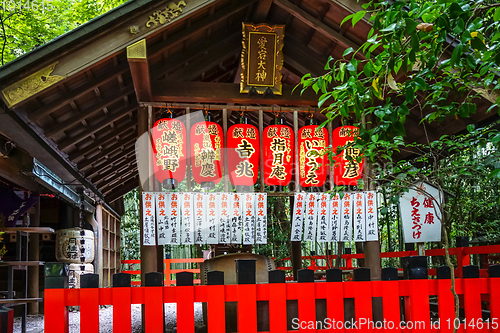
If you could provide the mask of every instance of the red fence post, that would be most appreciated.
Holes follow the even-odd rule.
[[[193,277],[193,273],[189,272],[182,272],[176,274],[176,282],[177,286],[175,288],[176,292],[177,312],[177,331],[180,333],[194,333],[195,329],[194,322],[194,296]]]
[[[302,323],[316,322],[316,303],[314,277],[314,271],[306,269],[298,270],[298,313],[300,326],[299,328],[299,332],[316,332],[316,329],[309,329],[306,324],[305,328]]]
[[[383,317],[385,322],[384,331],[387,332],[401,332],[399,325],[401,320],[400,305],[400,290],[398,278],[398,269],[390,267],[382,269],[382,289],[383,295],[382,299],[383,305]]]
[[[145,285],[144,289],[145,299],[145,331],[148,333],[164,333],[164,318],[163,295],[163,286],[164,282],[163,273],[156,272],[153,272],[145,274]]]
[[[452,333],[455,323],[455,302],[454,297],[451,291],[451,269],[447,266],[442,266],[437,268],[436,272],[437,274],[437,286],[438,308],[438,312],[440,328],[440,333]]]
[[[285,308],[286,310],[286,295],[285,272],[278,270],[274,270],[269,272],[269,328],[270,332],[283,333],[287,332],[287,318]]]
[[[488,267],[489,278],[488,281],[488,288],[490,304],[490,321],[489,325],[490,329],[490,332],[496,332],[500,326],[500,272],[500,265],[492,265]]]
[[[208,333],[216,333],[225,332],[225,300],[224,277],[224,272],[220,271],[212,271],[207,273],[207,284],[209,285],[207,288],[207,317]]]
[[[466,332],[479,332],[483,331],[484,326],[482,322],[481,295],[481,279],[479,277],[479,267],[474,265],[463,266],[463,278],[464,306],[466,322],[465,321]]]
[[[409,283],[410,292],[409,293],[409,305],[410,307],[409,312],[410,318],[407,319],[407,327],[412,329],[411,332],[429,332],[430,330],[429,324],[430,324],[429,290],[429,280],[425,279],[418,280],[410,280]]]
[[[44,298],[44,331],[54,333],[69,333],[69,318],[68,309],[65,303],[65,299],[66,289],[47,289],[46,287]]]
[[[355,290],[354,300],[355,306],[355,318],[357,326],[357,332],[373,332],[372,296],[372,285],[369,268],[359,268],[354,270]]]
[[[329,318],[334,329],[338,331],[344,331],[344,293],[342,279],[342,269],[330,269],[326,271],[327,291],[326,299],[327,305],[327,318]]]
[[[132,298],[131,279],[131,275],[124,273],[118,273],[113,275],[112,301],[113,303],[113,332],[127,333],[131,333],[131,302]]]
[[[85,274],[80,277],[80,329],[82,333],[97,332],[99,331],[99,274]]]

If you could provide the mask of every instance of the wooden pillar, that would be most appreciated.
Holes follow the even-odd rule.
[[[229,192],[229,182],[227,154],[225,153],[228,151],[227,146],[227,141],[228,119],[228,111],[225,107],[222,111],[223,127],[223,140],[224,148],[222,153],[223,157],[223,166],[224,170],[223,174],[224,188],[224,192]]]
[[[294,162],[295,180],[295,193],[300,191],[299,177],[298,170],[298,163],[299,159],[298,154],[298,112],[296,109],[293,113],[293,117],[294,123],[293,122],[294,138],[294,143],[295,147],[294,152],[294,156],[295,164]],[[297,281],[298,275],[298,270],[302,269],[301,248],[301,241],[296,242],[292,242],[292,252],[291,257],[294,280]],[[293,197],[290,197],[290,209],[293,209]]]
[[[98,226],[97,229],[98,238],[97,239],[97,247],[96,251],[97,259],[98,264],[96,268],[96,274],[99,274],[99,287],[105,287],[104,283],[104,279],[103,272],[104,274],[103,266],[104,268],[103,261],[103,209],[102,204],[96,204],[96,221]]]
[[[28,298],[39,298],[39,266],[28,266]],[[29,237],[30,238],[29,249],[29,261],[39,261],[39,253],[40,255],[39,247],[39,243],[40,235],[37,233],[31,233]],[[35,212],[32,217],[30,225],[34,227],[40,227],[40,198],[38,201],[35,205]],[[35,315],[39,313],[39,305],[36,301],[32,303],[28,303],[28,315]]]

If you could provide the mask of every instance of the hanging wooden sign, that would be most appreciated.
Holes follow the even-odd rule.
[[[219,244],[230,244],[230,239],[231,231],[230,226],[231,202],[230,198],[231,194],[227,193],[218,193],[217,198],[217,207],[220,207],[219,214]]]
[[[291,180],[293,166],[294,144],[294,135],[292,130],[289,126],[283,125],[272,125],[264,128],[263,138],[264,160],[264,180],[266,185],[279,185],[284,186],[288,185]]]
[[[180,121],[176,119],[163,118],[157,121],[152,130],[153,150],[155,157],[154,170],[156,179],[162,183],[166,179],[175,179],[178,183],[184,179],[186,172],[186,132],[184,124]]]
[[[328,156],[326,153],[326,148],[328,145],[328,131],[324,128],[319,129],[317,125],[309,125],[299,129],[298,135],[299,155],[299,159],[298,168],[300,185],[303,187],[323,186],[327,177]]]
[[[305,205],[305,193],[295,193],[294,198],[293,215],[292,220],[291,241],[296,241],[300,242],[302,238],[303,225]]]
[[[182,196],[182,244],[190,244],[188,245],[194,244],[194,222],[193,199],[193,193],[183,193]]]
[[[142,192],[142,204],[143,226],[143,245],[152,246],[156,245],[156,233],[155,210],[156,206],[154,193],[148,192]]]
[[[207,198],[205,193],[195,193],[195,198],[194,200],[195,206],[194,210],[195,214],[194,213],[195,218],[194,222],[195,230],[195,244],[206,244],[207,218],[206,210],[207,204]]]
[[[257,129],[255,126],[247,124],[237,124],[230,127],[227,132],[227,164],[230,181],[234,185],[252,186],[256,183],[258,176],[258,170],[260,154],[259,134]]]
[[[169,193],[163,193],[159,192],[161,193],[156,193],[156,219],[158,234],[158,245],[165,245],[170,244],[171,240],[171,230],[169,221],[169,217],[170,197]]]
[[[329,202],[327,193],[319,193],[318,221],[317,240],[319,242],[327,242],[329,233]]]
[[[242,200],[243,206],[243,244],[246,245],[255,244],[255,194],[251,193],[242,193],[243,202]]]
[[[192,165],[192,174],[195,181],[200,184],[206,182],[212,182],[216,183],[220,182],[222,176],[223,156],[222,152],[223,146],[223,138],[221,126],[213,122],[203,121],[192,125],[190,139],[191,139]]]
[[[216,193],[207,193],[206,196],[208,197],[207,220],[207,244],[218,244],[219,240],[218,214],[219,210],[216,204]]]
[[[441,241],[441,212],[435,200],[441,204],[444,195],[436,188],[426,183],[420,183],[416,185],[416,189],[411,189],[403,195],[400,201],[400,208],[404,240],[405,243],[415,243]]]
[[[242,238],[242,206],[241,208],[242,201],[240,193],[231,193],[231,212],[232,210],[231,217],[231,244],[241,244]]]
[[[171,239],[170,244],[175,245],[180,245],[181,237],[180,222],[181,212],[180,208],[179,193],[170,193],[170,198],[169,213],[170,219]]]
[[[366,232],[365,228],[366,224],[365,211],[365,197],[363,192],[357,192],[353,194],[353,203],[354,209],[353,207],[354,221],[354,242],[362,242],[366,241]]]
[[[357,181],[362,177],[363,169],[363,159],[360,160],[361,152],[358,148],[349,147],[345,149],[338,155],[334,157],[334,164],[333,168],[334,178],[334,183],[337,185],[357,185]],[[332,145],[335,155],[337,147],[341,147],[345,145],[349,142],[354,142],[354,138],[359,134],[359,128],[352,126],[343,126],[333,130],[332,135]]]
[[[315,241],[316,239],[317,212],[317,206],[318,206],[317,202],[318,198],[315,193],[309,193],[306,195],[307,201],[306,199],[305,210],[306,215],[304,223],[304,232],[303,241]]]
[[[342,210],[340,197],[338,193],[331,198],[330,203],[330,210],[329,233],[329,241],[331,242],[340,241],[340,235],[342,215]]]
[[[369,191],[365,193],[366,221],[366,236],[367,234],[366,241],[378,241],[378,227],[377,194],[375,191]]]
[[[258,244],[267,244],[267,193],[257,193],[256,196],[256,222],[255,243]]]
[[[248,93],[251,88],[255,88],[257,93],[262,94],[268,89],[276,95],[282,95],[282,87],[281,80],[282,76],[281,71],[283,63],[283,53],[284,25],[278,25],[272,26],[265,24],[261,24],[243,23],[243,47],[241,55],[242,72],[241,76],[240,93]]]
[[[341,237],[340,241],[344,242],[348,242],[352,241],[352,207],[352,193],[344,193],[344,196],[341,201],[342,205],[341,226]]]

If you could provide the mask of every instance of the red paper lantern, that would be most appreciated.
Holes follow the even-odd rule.
[[[326,148],[328,145],[328,131],[324,128],[318,129],[318,125],[308,125],[300,129],[298,133],[299,157],[298,169],[299,175],[299,182],[302,187],[324,186],[327,176],[327,171],[328,157],[326,153]]]
[[[221,126],[216,123],[207,121],[203,121],[193,125],[191,129],[191,133],[190,137],[191,141],[191,150],[192,154],[191,161],[193,178],[197,183],[210,182],[219,183],[222,177],[223,153],[223,138]]]
[[[264,180],[266,185],[277,185],[284,186],[288,185],[291,180],[293,166],[294,144],[294,135],[292,130],[289,126],[283,125],[272,125],[265,128],[263,133],[264,165]]]
[[[257,129],[255,126],[247,124],[237,124],[229,127],[227,134],[227,163],[230,181],[234,185],[252,186],[256,183],[258,176],[258,170],[260,155],[259,134]]]
[[[176,119],[164,118],[157,121],[154,125],[152,132],[154,159],[154,170],[156,179],[162,183],[166,179],[175,179],[178,183],[184,179],[186,171],[186,132],[184,124],[180,121]]]
[[[357,181],[362,177],[364,160],[358,162],[357,157],[361,156],[361,151],[357,148],[350,147],[345,149],[342,153],[334,157],[334,167],[333,171],[334,175],[334,183],[337,185],[357,185]],[[332,135],[332,145],[334,154],[336,153],[337,147],[344,146],[348,142],[354,142],[354,138],[359,134],[359,128],[352,126],[343,126],[333,130]],[[351,161],[346,157],[351,156]]]

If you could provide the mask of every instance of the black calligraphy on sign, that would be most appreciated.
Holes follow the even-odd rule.
[[[183,193],[182,196],[182,244],[194,244],[194,219],[193,210],[193,193]]]
[[[305,199],[305,194],[301,193],[295,193],[294,198],[294,202],[292,222],[291,241],[301,241],[302,237],[303,224]]]
[[[156,245],[156,239],[155,206],[156,208],[155,202],[155,198],[153,194],[148,192],[142,192],[143,212],[143,245],[153,246]]]

